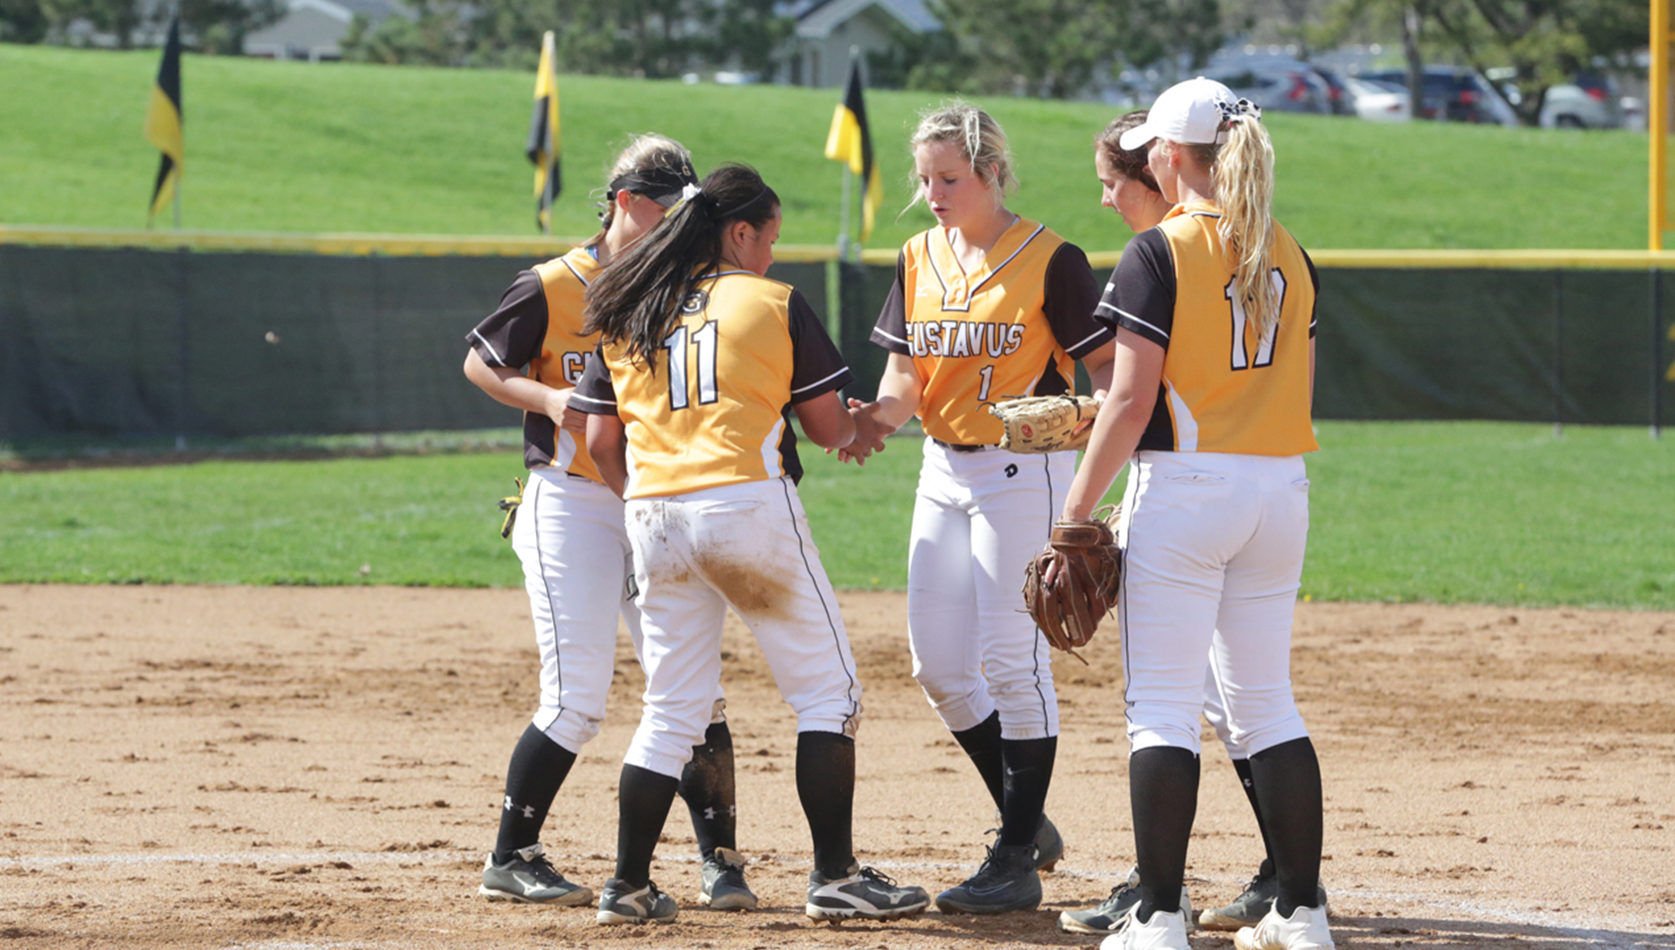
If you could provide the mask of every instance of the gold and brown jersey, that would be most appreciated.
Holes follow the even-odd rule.
[[[524,368],[527,376],[557,389],[575,386],[597,341],[597,334],[583,335],[583,294],[600,269],[592,249],[578,247],[563,256],[520,273],[504,295],[497,309],[474,328],[466,339],[489,367]],[[555,466],[573,475],[603,482],[586,448],[584,436],[558,430],[552,418],[540,413],[524,413],[525,464],[529,468]]]
[[[889,351],[911,357],[923,386],[919,414],[926,434],[943,442],[962,445],[996,444],[1002,436],[1001,422],[986,410],[987,404],[1015,396],[1072,393],[1075,385],[1074,362],[1113,339],[1113,332],[1092,319],[1099,291],[1084,253],[1039,223],[1020,218],[1008,228],[976,269],[968,273],[957,258],[946,229],[938,227],[911,238],[898,257],[896,279],[870,338]]]
[[[1195,202],[1173,208],[1161,224],[1137,236],[1126,248],[1099,305],[1100,321],[1138,335],[1166,349],[1157,405],[1138,446],[1140,450],[1195,451],[1277,456],[1297,455],[1318,449],[1312,427],[1309,349],[1314,332],[1318,277],[1311,260],[1290,234],[1275,223],[1271,277],[1281,309],[1276,329],[1262,337],[1234,290],[1234,263],[1217,234],[1221,211],[1211,203]]]
[[[744,271],[729,271],[696,281],[661,347],[645,360],[628,358],[626,341],[603,342],[589,361],[571,405],[583,412],[617,415],[623,423],[628,445],[629,478],[625,498],[668,496],[736,483],[802,475],[788,414],[792,405],[837,391],[851,380],[850,372],[808,302],[791,286]]]

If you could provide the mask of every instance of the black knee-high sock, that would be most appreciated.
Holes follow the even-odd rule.
[[[1150,747],[1133,753],[1129,760],[1132,814],[1135,830],[1137,863],[1141,879],[1138,920],[1149,921],[1154,912],[1179,912],[1179,902],[1191,829],[1195,815],[1200,770],[1198,757],[1188,750],[1174,747]]]
[[[1322,787],[1318,760],[1310,739],[1305,737],[1275,746],[1251,756],[1252,776],[1265,825],[1271,831],[1274,847],[1273,856],[1278,886],[1275,910],[1288,918],[1297,906],[1316,906],[1323,827]]]
[[[803,732],[798,735],[796,774],[798,794],[810,828],[813,845],[815,868],[828,879],[843,877],[854,862],[852,831],[852,819],[855,778],[855,749],[853,739],[844,735],[825,732]]]
[[[1273,862],[1273,852],[1267,828],[1257,798],[1250,765],[1248,759],[1233,759],[1232,763],[1255,816],[1260,835],[1263,841],[1265,857],[1258,872],[1258,877],[1268,877],[1274,873]]]
[[[1005,769],[999,712],[995,711],[980,724],[968,730],[953,732],[952,734],[978,770],[989,791],[997,809],[1004,809],[1005,797]]]
[[[538,842],[542,826],[552,803],[576,759],[576,754],[564,749],[531,723],[524,731],[514,749],[508,766],[504,797],[495,850],[495,862],[503,863],[511,859],[512,852]]]
[[[660,836],[679,786],[679,779],[624,763],[619,782],[619,823],[616,867],[614,877],[637,889],[650,881],[649,869],[657,841]]]
[[[1027,740],[1001,740],[1005,773],[1000,844],[1012,846],[1032,843],[1040,824],[1053,770],[1056,753],[1056,737]]]
[[[736,804],[733,742],[728,724],[724,721],[711,724],[707,729],[704,743],[693,747],[693,756],[683,771],[678,792],[687,805],[701,857],[708,858],[719,846],[736,850]]]

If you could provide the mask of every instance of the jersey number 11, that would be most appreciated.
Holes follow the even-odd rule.
[[[685,325],[677,327],[666,339],[663,348],[668,351],[668,370],[671,410],[679,410],[689,407],[689,387],[687,354],[689,337],[692,348],[696,348],[698,404],[707,405],[718,401],[717,378],[717,354],[718,324],[714,321],[706,321],[698,330],[690,333]]]

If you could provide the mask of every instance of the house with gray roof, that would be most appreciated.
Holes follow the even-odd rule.
[[[776,80],[785,84],[825,88],[842,86],[847,80],[852,50],[858,50],[864,58],[868,53],[881,53],[891,47],[893,30],[924,34],[941,30],[942,26],[921,0],[802,0],[788,5],[785,12],[796,20],[795,33],[784,56]]]

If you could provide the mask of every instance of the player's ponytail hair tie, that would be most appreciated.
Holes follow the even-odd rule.
[[[1234,101],[1218,98],[1214,101],[1222,116],[1221,128],[1217,132],[1215,144],[1222,145],[1228,141],[1228,128],[1243,121],[1260,121],[1261,108],[1244,97]]]
[[[702,188],[698,184],[689,182],[683,185],[678,198],[673,204],[668,206],[663,217],[669,217],[689,203],[696,202],[701,205],[706,198]]]

